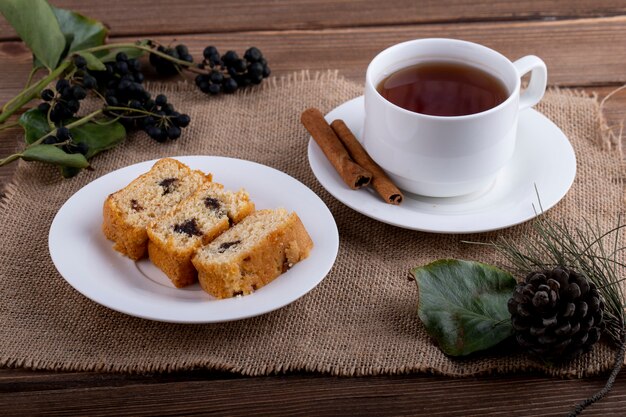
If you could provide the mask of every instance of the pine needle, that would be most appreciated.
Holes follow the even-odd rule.
[[[598,222],[592,223],[585,219],[581,227],[570,228],[564,223],[553,222],[543,217],[536,218],[532,226],[537,235],[533,237],[523,237],[518,243],[502,238],[490,244],[502,254],[516,271],[524,276],[530,272],[542,269],[550,269],[559,266],[575,270],[585,275],[597,288],[605,305],[604,318],[606,325],[605,332],[618,349],[612,371],[604,387],[594,395],[578,403],[569,415],[575,416],[581,413],[585,408],[604,397],[610,391],[623,363],[626,346],[625,315],[624,308],[625,302],[624,293],[620,284],[625,278],[620,278],[619,274],[626,267],[625,263],[619,260],[619,256],[626,248],[619,246],[621,229],[626,228],[626,224],[621,224],[621,214],[617,221],[617,226],[603,233]]]

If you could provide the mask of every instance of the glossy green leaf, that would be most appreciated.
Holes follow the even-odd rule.
[[[22,153],[22,159],[29,161],[37,161],[57,165],[78,168],[85,168],[89,166],[87,159],[81,154],[68,154],[58,147],[53,145],[40,144],[26,148]]]
[[[51,6],[44,0],[1,0],[0,5],[0,11],[37,58],[44,66],[50,69],[55,69],[66,46],[66,41]]]
[[[419,290],[419,302],[418,313],[430,336],[434,338],[443,352],[452,356],[464,356],[496,345],[512,334],[510,315],[507,309],[507,301],[512,296],[516,282],[512,275],[493,266],[477,262],[458,260],[439,260],[425,266],[416,268],[411,271],[415,277]]]
[[[43,136],[51,131],[51,129],[48,123],[46,115],[37,108],[32,108],[21,115],[18,122],[21,125],[25,132],[25,140],[27,144],[31,144]]]
[[[61,30],[68,40],[68,45],[67,54],[84,49],[102,45],[105,43],[106,38],[108,31],[104,24],[94,19],[86,17],[73,11],[52,6],[52,10],[59,24]]]
[[[82,125],[69,129],[74,142],[79,143],[81,142],[86,144],[89,150],[86,156],[88,159],[101,152],[111,148],[123,141],[126,135],[126,131],[123,125],[119,122],[109,122],[105,124],[99,124],[91,121]],[[25,134],[25,140],[27,144],[31,144],[52,130],[47,121],[46,115],[36,108],[33,108],[22,114],[19,120],[19,124],[24,128]],[[78,119],[70,119],[66,122],[71,123]]]
[[[88,52],[78,52],[78,54],[84,58],[86,58],[85,59],[87,63],[87,68],[90,70],[98,71],[102,71],[106,70],[106,68],[103,62],[93,54]]]
[[[123,125],[119,122],[115,122],[102,125],[93,122],[89,122],[80,126],[70,129],[71,134],[74,142],[79,143],[85,143],[88,147],[88,151],[86,157],[89,159],[95,155],[103,151],[111,148],[123,141],[126,136],[126,131]]]

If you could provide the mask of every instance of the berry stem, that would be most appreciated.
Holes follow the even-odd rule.
[[[9,156],[5,158],[0,160],[0,166],[3,166],[8,164],[20,158],[21,158],[22,154],[12,154],[14,155],[9,155]]]
[[[13,114],[31,100],[38,96],[43,89],[66,70],[72,64],[71,61],[65,61],[52,71],[45,77],[30,87],[26,88],[11,100],[4,105],[0,114],[0,124],[2,124]]]
[[[106,105],[105,110],[110,111],[110,110],[117,111],[125,111],[137,113],[149,116],[154,116],[160,118],[170,118],[173,116],[161,116],[155,113],[149,111],[127,107],[117,106],[110,106]],[[125,116],[119,115],[116,116],[120,117],[124,117]]]
[[[186,67],[191,67],[195,64],[192,62],[188,62],[183,60],[177,59],[171,56],[161,52],[151,47],[138,44],[134,43],[113,43],[94,47],[85,49],[79,52],[95,52],[117,48],[133,48],[151,53],[159,56],[179,65]]]
[[[10,129],[19,126],[19,122],[17,121],[15,121],[11,123],[7,123],[0,125],[0,131]]]

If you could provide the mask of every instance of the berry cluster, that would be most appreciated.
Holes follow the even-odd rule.
[[[115,62],[105,64],[106,70],[93,73],[98,83],[98,89],[103,92],[110,114],[121,117],[120,121],[128,128],[138,127],[142,129],[152,138],[162,143],[169,138],[173,140],[180,138],[181,129],[187,126],[190,120],[189,116],[176,112],[172,104],[167,102],[167,97],[161,94],[153,100],[150,93],[143,86],[144,77],[139,61],[133,58],[129,59],[125,53],[121,52],[116,55]],[[119,111],[119,107],[127,108],[127,111]]]
[[[190,116],[177,112],[171,104],[167,102],[167,97],[161,93],[155,98],[154,103],[147,110],[154,114],[141,118],[139,122],[141,128],[152,138],[159,142],[164,142],[168,139],[175,140],[179,138],[181,134],[181,128],[187,127],[190,122]]]
[[[181,72],[181,66],[161,56],[155,54],[151,54],[149,59],[151,64],[155,69],[158,74],[165,76],[170,76],[175,75]],[[189,54],[188,48],[184,44],[180,44],[172,48],[165,47],[161,45],[157,46],[157,51],[165,54],[175,59],[185,61],[191,63],[193,62],[193,56]]]
[[[82,142],[74,142],[70,130],[66,127],[58,127],[56,130],[56,135],[52,135],[45,138],[42,143],[45,144],[62,144],[62,149],[67,153],[71,154],[76,153],[80,153],[86,155],[89,149],[86,143]]]
[[[269,76],[271,72],[266,60],[258,48],[252,47],[247,50],[241,59],[235,51],[229,50],[222,57],[214,46],[207,46],[203,52],[204,60],[198,67],[201,69],[208,69],[207,74],[199,74],[195,79],[196,84],[201,91],[207,94],[215,95],[221,92],[228,93],[234,93],[238,88],[261,83],[263,79]]]
[[[46,89],[41,92],[41,97],[44,101],[38,106],[39,110],[48,116],[53,123],[58,124],[64,120],[72,117],[80,110],[80,102],[88,95],[84,87],[77,84],[71,85],[69,81],[65,79],[61,79],[57,81],[54,89]]]

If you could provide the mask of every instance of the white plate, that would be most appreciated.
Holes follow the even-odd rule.
[[[147,260],[134,262],[113,250],[112,245],[101,232],[103,202],[109,194],[126,186],[132,179],[149,170],[155,161],[148,161],[123,168],[103,176],[82,188],[62,206],[52,223],[49,236],[49,249],[54,265],[67,282],[85,296],[100,304],[126,314],[159,321],[185,323],[204,323],[230,321],[256,316],[278,309],[294,301],[311,290],[327,275],[335,260],[338,249],[338,231],[332,214],[318,196],[300,182],[280,171],[260,164],[243,160],[210,156],[175,157],[192,168],[214,173],[214,180],[233,190],[245,187],[258,209],[282,207],[297,212],[315,244],[310,256],[270,283],[248,296],[219,300],[202,291],[198,284],[182,289],[176,289],[165,275]]]
[[[432,198],[406,193],[404,201],[398,206],[388,205],[370,189],[352,190],[348,188],[330,164],[314,140],[310,139],[308,147],[308,157],[313,173],[326,190],[345,205],[367,216],[385,223],[409,229],[440,233],[477,233],[505,228],[532,219],[539,210],[537,191],[544,211],[554,206],[567,193],[573,182],[576,172],[576,160],[573,148],[564,133],[546,117],[531,108],[520,113],[516,151],[511,161],[501,172],[494,183],[488,190],[463,197]],[[364,115],[363,97],[361,96],[340,105],[325,116],[327,121],[342,119],[360,141]]]

